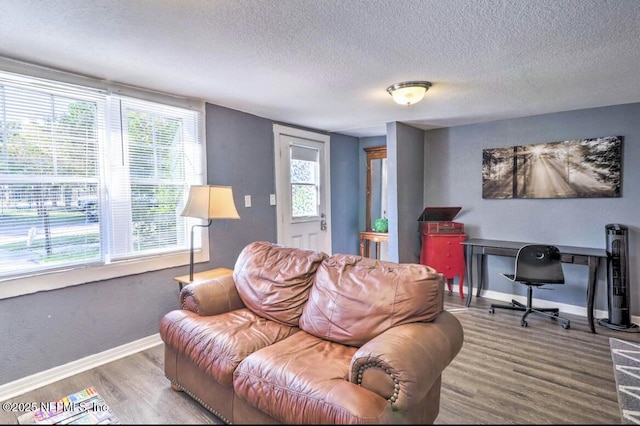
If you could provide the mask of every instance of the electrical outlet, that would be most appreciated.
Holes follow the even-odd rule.
[[[272,206],[276,205],[276,198],[275,194],[270,194],[270,205]]]
[[[245,195],[245,206],[246,208],[250,208],[251,206],[251,195]]]

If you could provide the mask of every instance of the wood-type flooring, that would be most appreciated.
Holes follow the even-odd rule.
[[[609,345],[609,336],[640,343],[640,333],[613,331],[596,325],[597,334],[589,333],[586,318],[563,314],[571,320],[571,329],[565,330],[557,323],[544,317],[528,316],[528,327],[520,327],[519,312],[500,310],[491,315],[487,308],[492,300],[474,297],[472,306],[467,309],[457,293],[445,293],[445,307],[459,318],[464,328],[464,344],[459,354],[443,373],[440,412],[435,424],[620,424],[620,417]],[[93,385],[125,424],[219,424],[223,423],[185,394],[173,391],[163,373],[163,345],[149,349],[31,391],[4,402],[15,403],[48,402]],[[19,413],[0,410],[0,424],[16,424]]]

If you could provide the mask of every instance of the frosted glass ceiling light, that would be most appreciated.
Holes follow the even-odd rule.
[[[432,84],[426,81],[411,81],[407,82],[398,83],[388,87],[387,90],[396,103],[409,106],[422,100],[426,92]]]

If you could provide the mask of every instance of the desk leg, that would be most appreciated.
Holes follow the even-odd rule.
[[[364,241],[362,238],[360,241],[360,256],[363,257],[364,257]]]
[[[467,296],[465,304],[466,308],[470,306],[473,292],[473,277],[472,273],[473,253],[473,245],[466,245],[465,250],[466,275],[467,277]]]
[[[600,258],[591,256],[588,259],[588,266],[589,270],[588,275],[587,302],[587,311],[588,321],[589,327],[592,333],[596,333],[594,323],[594,306],[595,296],[597,285],[597,275],[599,259]]]
[[[481,291],[483,290],[484,284],[484,255],[481,253],[477,255],[477,258],[476,263],[477,269],[478,285],[476,289],[476,297],[481,297]]]

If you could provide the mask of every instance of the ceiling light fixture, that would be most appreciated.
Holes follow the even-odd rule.
[[[422,100],[426,92],[432,84],[426,81],[410,81],[406,82],[401,82],[388,87],[387,90],[395,102],[399,104],[408,106],[416,103]]]

